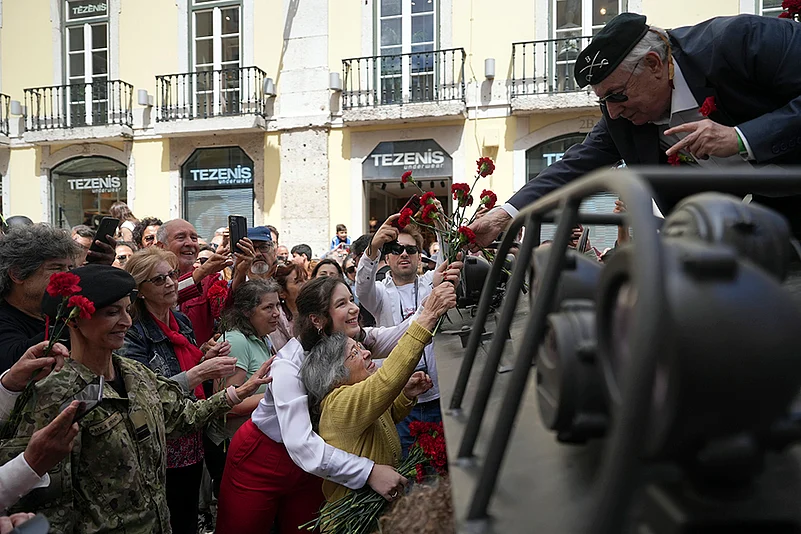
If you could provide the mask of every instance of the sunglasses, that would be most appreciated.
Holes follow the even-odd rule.
[[[637,69],[642,58],[636,63],[622,90],[618,92],[608,94],[605,96],[598,99],[598,101],[602,106],[609,102],[614,103],[622,103],[628,101],[629,97],[625,93],[630,83],[633,76]]]
[[[125,263],[130,257],[130,255],[118,255],[117,257],[116,255],[116,260],[120,262],[121,263]]]
[[[355,266],[351,266],[345,269],[346,274],[347,273],[349,274],[353,274],[356,272],[356,268]]]
[[[401,255],[405,251],[409,255],[419,254],[419,248],[415,245],[402,245],[396,242],[387,244],[387,249],[390,254]]]
[[[148,235],[143,238],[143,241],[148,242],[154,242],[156,238],[156,236],[154,235]]]
[[[179,278],[180,272],[178,268],[168,273],[155,276],[150,279],[143,281],[151,283],[156,286],[161,286],[165,284],[168,277],[175,281]]]

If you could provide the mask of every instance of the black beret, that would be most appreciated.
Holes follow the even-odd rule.
[[[574,76],[577,83],[582,88],[588,85],[597,85],[612,73],[641,39],[645,36],[649,29],[645,16],[633,13],[622,13],[606,24],[585,49],[581,51],[574,66]]]
[[[87,297],[94,305],[96,310],[106,307],[131,294],[136,287],[136,283],[133,277],[126,271],[106,265],[91,264],[76,268],[69,272],[79,277],[81,291],[75,294]],[[42,302],[42,311],[52,318],[56,317],[58,307],[63,297],[54,297],[45,292]]]

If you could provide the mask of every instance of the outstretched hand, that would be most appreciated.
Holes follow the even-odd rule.
[[[495,241],[499,234],[505,230],[511,220],[511,216],[503,209],[494,209],[476,220],[468,226],[476,234],[475,244],[471,244],[470,251],[475,252]]]
[[[59,343],[54,344],[47,357],[42,357],[43,353],[49,342],[43,341],[29,348],[2,378],[2,386],[13,392],[21,392],[26,386],[29,380],[37,381],[43,379],[52,372],[57,372],[63,367],[65,358],[69,357],[69,353],[65,346]]]
[[[695,159],[706,159],[710,156],[723,157],[729,157],[739,153],[738,135],[734,127],[727,127],[706,118],[700,121],[687,123],[666,130],[664,135],[674,135],[680,133],[688,133],[685,137],[668,149],[665,153],[670,156],[677,154],[682,150],[689,152]]]

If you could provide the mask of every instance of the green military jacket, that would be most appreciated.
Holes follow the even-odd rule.
[[[171,532],[165,490],[166,468],[166,439],[198,431],[210,420],[228,411],[229,407],[221,392],[204,401],[193,402],[176,383],[158,376],[138,362],[114,355],[113,360],[124,381],[127,398],[121,398],[108,383],[104,389],[102,403],[82,420],[72,453],[49,473],[51,481],[47,488],[35,489],[21,500],[10,512],[27,511],[44,513],[50,522],[52,534],[79,534],[107,533],[146,534]],[[68,360],[62,370],[35,384],[35,394],[25,407],[22,421],[13,438],[0,441],[0,464],[5,463],[23,451],[33,433],[45,426],[58,414],[59,407],[91,383],[97,383],[97,375],[75,360]]]

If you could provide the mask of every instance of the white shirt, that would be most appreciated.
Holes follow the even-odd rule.
[[[378,269],[378,257],[374,262],[365,252],[360,259],[356,275],[356,293],[362,306],[375,317],[377,326],[389,327],[401,324],[404,320],[402,313],[407,307],[414,304],[414,284],[406,284],[402,286],[395,285],[390,272],[381,282],[375,281],[375,276]],[[434,386],[427,392],[419,396],[418,401],[422,403],[439,399],[438,374],[434,349],[433,340],[426,348],[416,370],[424,370],[430,377]],[[428,297],[433,289],[433,277],[436,271],[429,271],[417,278],[418,295],[416,299],[419,306]]]
[[[36,473],[29,465],[24,457],[24,452],[0,467],[0,511],[4,511],[15,503],[23,496],[32,490],[49,486],[50,478],[46,472],[41,478]],[[6,389],[0,382],[0,422],[4,423],[8,420],[17,398],[22,392],[12,392]],[[7,372],[0,375],[0,380]]]
[[[365,485],[374,465],[372,460],[351,454],[329,445],[313,430],[309,414],[307,393],[298,373],[306,355],[298,339],[293,337],[279,352],[271,368],[273,380],[252,415],[252,421],[263,433],[275,442],[283,443],[294,463],[307,472],[353,489],[359,489]],[[397,327],[366,329],[366,337],[363,343],[373,354],[374,358],[384,358],[391,352],[410,324],[420,313],[416,313]]]

